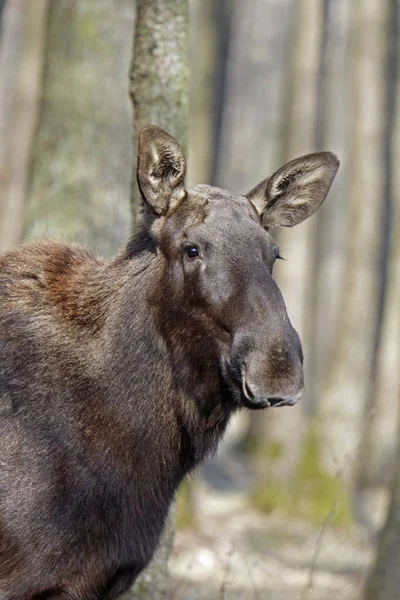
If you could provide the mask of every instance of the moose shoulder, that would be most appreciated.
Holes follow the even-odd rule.
[[[109,600],[124,592],[150,560],[159,540],[171,500],[184,475],[216,447],[233,412],[241,407],[258,408],[295,404],[303,392],[302,352],[299,338],[290,323],[280,291],[271,275],[279,249],[267,230],[274,225],[294,226],[312,214],[324,200],[338,167],[338,160],[328,152],[308,155],[288,163],[244,197],[204,185],[185,190],[185,160],[176,141],[157,126],[147,126],[139,136],[138,182],[144,200],[143,228],[112,262],[104,262],[85,249],[51,241],[29,243],[0,257],[0,600]]]

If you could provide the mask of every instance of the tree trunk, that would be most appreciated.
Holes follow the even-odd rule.
[[[255,0],[250,3],[237,1],[233,4],[224,91],[222,120],[214,183],[237,193],[245,193],[279,167],[283,161],[283,149],[286,127],[282,106],[286,104],[288,63],[290,59],[290,41],[293,0],[278,1]],[[240,415],[248,420],[248,429],[243,442],[245,450],[257,455],[263,455],[264,451],[267,425],[271,413]]]
[[[150,123],[157,124],[176,138],[187,156],[188,146],[188,0],[138,0],[136,27],[132,60],[130,71],[130,93],[134,110],[133,148],[136,153],[138,134],[142,126]],[[136,600],[147,598],[154,600],[160,600],[166,597],[167,563],[174,536],[174,517],[175,509],[173,508],[160,546],[150,566],[140,578],[133,590],[124,596],[125,600]],[[140,218],[140,196],[136,181],[136,159],[133,163],[133,180],[131,200],[134,228],[138,225]]]
[[[32,171],[27,220],[27,237],[54,236],[89,245],[103,255],[110,256],[125,242],[129,228],[129,194],[132,159],[131,136],[131,109],[127,92],[127,81],[134,17],[133,0],[120,0],[117,8],[107,0],[59,0],[49,3],[48,36],[44,82],[38,129],[33,151]]]
[[[24,229],[24,212],[32,145],[36,126],[42,77],[46,26],[47,0],[39,0],[34,4],[25,0],[19,1],[9,0],[5,8],[1,25],[0,50],[0,253],[21,241]]]
[[[395,459],[395,475],[391,491],[391,500],[388,517],[380,536],[377,558],[372,572],[365,589],[365,600],[393,600],[399,596],[400,584],[400,404],[397,410],[397,453]],[[395,242],[393,252],[393,269],[392,274],[396,276],[397,298],[397,311],[399,306],[400,289],[400,211],[397,203],[397,225],[394,238]],[[394,155],[399,157],[400,147],[398,138],[397,143],[397,151]],[[398,180],[396,188],[398,194],[400,189]],[[397,372],[400,367],[400,360],[397,365]],[[400,395],[396,398],[400,403]]]
[[[400,230],[395,231],[394,227],[400,187],[397,175],[398,167],[397,163],[400,152],[398,126],[397,104],[400,96],[398,89],[400,78],[399,56],[400,46],[399,35],[400,23],[398,0],[390,0],[391,8],[387,35],[389,50],[387,58],[386,79],[386,120],[384,138],[385,188],[384,199],[384,231],[381,258],[381,291],[378,329],[375,342],[372,379],[367,407],[367,424],[365,428],[361,447],[358,485],[360,489],[371,486],[390,485],[394,470],[394,455],[396,446],[398,399],[400,395],[400,318],[399,310],[400,302],[400,295],[398,263],[399,259],[398,238]]]
[[[290,409],[290,416],[284,411],[273,412],[269,420],[268,437],[274,447],[279,448],[279,455],[273,461],[273,475],[283,482],[288,483],[291,479],[299,462],[307,426],[307,416],[312,400],[310,392],[314,389],[314,379],[315,375],[312,358],[312,321],[315,317],[314,307],[316,294],[313,269],[317,215],[314,216],[292,229],[281,228],[278,233],[278,239],[282,254],[287,261],[278,264],[275,270],[275,276],[283,294],[291,321],[301,337],[305,358],[305,372],[306,394],[299,404]],[[320,0],[298,0],[295,4],[293,24],[291,66],[289,73],[289,85],[287,91],[287,133],[283,159],[287,160],[316,150],[316,132],[320,67],[323,25],[323,9],[324,3]]]
[[[373,369],[374,351],[379,321],[379,306],[382,283],[379,278],[383,227],[385,181],[384,168],[385,99],[385,71],[387,52],[388,0],[358,0],[352,3],[352,33],[354,41],[352,60],[350,67],[352,75],[352,123],[351,138],[352,150],[348,174],[349,223],[347,232],[346,263],[340,306],[340,320],[328,374],[321,393],[320,410],[321,421],[320,429],[324,444],[324,466],[333,474],[339,474],[348,482],[354,482],[363,427],[365,427],[365,412]]]
[[[388,517],[380,536],[377,559],[365,589],[365,600],[393,600],[399,596],[400,584],[400,395],[397,387],[397,451],[395,459],[395,476],[393,480],[391,500]],[[392,301],[396,300],[395,310],[398,314],[400,302],[400,208],[398,200],[395,206],[395,218],[396,226],[393,232],[393,237],[390,278],[393,283]],[[394,197],[399,199],[400,187],[400,179],[397,168],[397,162],[400,151],[400,111],[397,107],[395,131],[395,140],[393,156],[394,192]],[[394,367],[398,374],[400,367],[400,359]],[[397,98],[399,98],[399,79],[397,74]],[[399,322],[397,318],[397,336],[399,336]],[[397,356],[399,360],[398,348],[399,337],[397,337]],[[392,395],[394,390],[389,390]]]
[[[348,145],[350,121],[350,87],[351,73],[347,67],[350,55],[350,22],[351,0],[327,0],[325,4],[324,24],[325,28],[322,48],[316,129],[316,149],[333,151],[340,160],[340,168],[328,197],[316,215],[316,226],[312,269],[313,273],[312,285],[315,291],[315,303],[313,313],[311,337],[312,355],[309,359],[313,362],[314,374],[309,408],[312,415],[317,410],[323,376],[328,366],[336,331],[340,320],[339,306],[346,255],[344,251],[348,218],[347,189],[347,168],[350,151]]]
[[[215,88],[218,66],[220,59],[217,52],[218,48],[218,23],[216,5],[213,0],[189,0],[189,46],[190,80],[189,103],[191,116],[189,126],[189,155],[188,182],[190,187],[200,183],[210,183],[212,174],[215,150],[216,101]]]
[[[216,178],[216,184],[230,189],[236,193],[245,193],[279,166],[282,160],[282,142],[285,130],[285,121],[282,114],[282,106],[285,102],[285,78],[289,56],[292,0],[274,0],[267,2],[263,0],[255,0],[250,3],[238,1],[234,4],[232,19],[224,99],[224,108]]]

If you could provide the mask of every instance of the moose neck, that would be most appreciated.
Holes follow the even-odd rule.
[[[148,426],[158,438],[157,444],[164,443],[172,458],[173,448],[179,453],[179,463],[183,474],[192,468],[208,454],[215,450],[218,442],[224,432],[233,408],[221,391],[217,345],[214,341],[213,326],[199,309],[194,308],[177,298],[176,292],[171,288],[166,267],[161,258],[146,250],[137,256],[131,256],[125,267],[133,273],[121,294],[118,310],[111,323],[110,332],[112,339],[110,349],[113,365],[114,378],[120,390],[129,390],[125,403],[133,413],[152,416]]]

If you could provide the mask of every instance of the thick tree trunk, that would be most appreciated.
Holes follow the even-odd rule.
[[[120,0],[117,8],[107,0],[58,0],[49,4],[48,40],[44,83],[38,130],[33,151],[32,176],[29,198],[27,225],[27,237],[55,236],[87,244],[106,256],[113,255],[126,239],[129,229],[129,194],[132,159],[131,138],[131,109],[127,92],[127,81],[134,17],[133,0]]]
[[[133,148],[136,152],[138,134],[142,126],[151,123],[158,125],[166,130],[178,140],[186,157],[188,150],[188,74],[188,0],[138,0],[135,38],[130,73],[130,93],[134,110]],[[160,600],[166,597],[167,563],[174,536],[174,511],[173,507],[160,547],[147,571],[142,575],[132,591],[125,596],[125,600],[134,600],[145,599]],[[136,181],[136,160],[133,160],[133,180],[131,200],[134,227],[137,227],[140,217],[140,196]]]
[[[4,11],[1,26],[0,49],[0,252],[20,242],[23,236],[25,203],[32,146],[37,120],[41,84],[42,80],[47,8],[48,0],[39,0],[35,3],[24,0],[9,0]]]

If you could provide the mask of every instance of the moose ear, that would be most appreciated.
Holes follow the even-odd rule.
[[[181,149],[176,140],[156,125],[148,125],[141,129],[139,136],[137,172],[138,185],[145,202],[156,215],[161,215],[177,205],[185,195],[184,180],[186,172],[186,163]]]
[[[283,166],[269,178],[260,183],[247,196],[261,216],[263,226],[267,228],[282,226],[290,227],[298,224],[313,214],[323,202],[330,188],[339,166],[339,162],[335,155],[329,152],[321,152],[304,156],[291,161]]]

